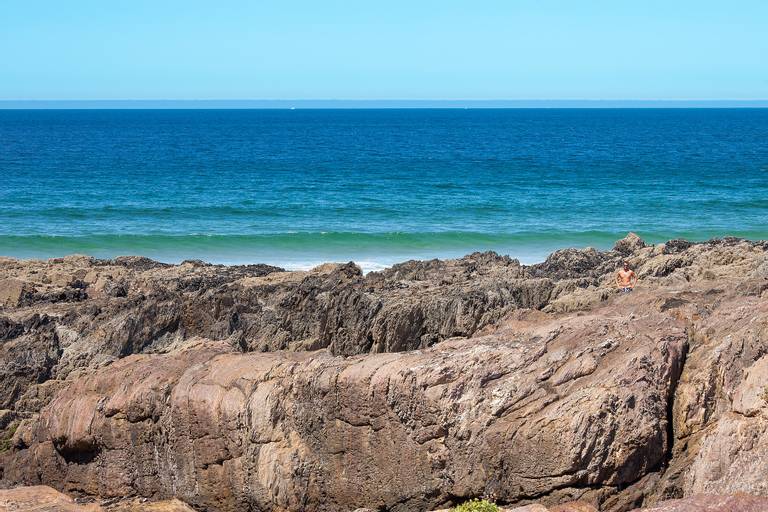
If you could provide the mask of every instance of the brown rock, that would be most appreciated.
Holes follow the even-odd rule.
[[[0,407],[6,407],[34,383],[67,376],[70,372],[99,366],[129,354],[161,351],[194,336],[228,341],[246,351],[307,350],[326,348],[339,355],[398,351],[424,348],[454,336],[471,336],[517,309],[544,309],[553,313],[586,310],[599,306],[613,295],[613,274],[622,256],[615,252],[568,249],[554,253],[542,264],[526,267],[509,258],[489,253],[476,253],[457,260],[409,262],[364,277],[354,265],[325,265],[309,272],[286,272],[264,265],[226,267],[193,262],[173,266],[134,256],[105,261],[79,256],[55,259],[44,262],[6,259],[0,269],[0,278],[16,291],[20,282],[26,290],[17,308],[0,320],[0,338],[11,342],[0,358],[7,367],[19,367],[0,379]],[[638,248],[631,257],[637,262],[642,288],[658,278],[689,283],[691,268],[700,275],[722,268],[763,276],[765,247],[744,241],[717,241],[704,244],[674,245],[674,254],[655,253],[653,248]]]
[[[0,409],[0,431],[8,427],[15,418],[15,413],[10,410]]]
[[[458,260],[409,262],[364,277],[354,265],[326,265],[308,272],[285,272],[266,266],[224,267],[195,262],[168,266],[137,257],[103,261],[74,257],[41,262],[0,261],[0,277],[29,284],[15,306],[3,308],[0,318],[0,407],[18,428],[0,459],[0,486],[43,483],[93,499],[121,500],[129,495],[153,501],[177,497],[203,510],[352,510],[357,506],[397,511],[424,510],[476,496],[493,495],[503,504],[538,500],[544,507],[576,499],[600,504],[603,512],[623,512],[642,504],[697,492],[766,494],[766,414],[761,387],[767,372],[768,296],[753,285],[766,277],[768,244],[727,239],[698,244],[671,242],[662,247],[636,247],[628,254],[573,249],[556,252],[542,264],[530,266],[490,253],[477,253]],[[614,295],[613,275],[620,259],[628,258],[642,279],[633,295]]]
[[[154,502],[135,500],[128,500],[104,507],[104,512],[195,512],[193,508],[176,499]]]
[[[742,494],[731,496],[705,495],[697,495],[683,499],[671,500],[660,503],[654,507],[642,509],[642,512],[764,512],[768,511],[768,497],[760,496],[752,496]]]
[[[549,507],[549,512],[599,512],[597,508],[590,504],[582,501],[572,501]]]
[[[0,407],[6,407],[24,393],[29,386],[53,378],[64,378],[74,371],[96,367],[134,353],[163,351],[192,336],[227,341],[246,351],[301,350],[330,349],[333,353],[347,355],[424,348],[451,337],[471,335],[517,308],[540,308],[547,303],[554,285],[550,279],[527,275],[517,261],[490,253],[477,253],[458,260],[404,263],[382,272],[363,276],[357,266],[328,264],[308,272],[286,272],[264,265],[226,267],[195,262],[169,266],[138,257],[103,261],[80,257],[24,262],[9,260],[0,273],[8,303],[13,305],[8,316],[0,316],[0,340],[8,340],[0,359],[11,371],[0,379]]]
[[[768,382],[768,358],[766,354],[768,335],[768,301],[742,297],[727,299],[718,296],[715,314],[710,314],[696,322],[692,346],[677,391],[673,410],[676,441],[669,467],[660,486],[660,497],[694,493],[730,494],[740,492],[761,495],[768,494],[768,481],[764,477],[768,469],[768,405],[764,389]]]
[[[427,510],[456,496],[495,495],[500,502],[513,502],[526,495],[554,495],[586,484],[607,490],[632,482],[664,461],[667,439],[664,417],[685,349],[686,335],[676,320],[665,316],[648,316],[629,323],[613,311],[527,324],[518,320],[510,329],[474,339],[449,341],[425,351],[340,358],[325,353],[239,354],[206,343],[164,355],[130,356],[75,381],[43,409],[38,421],[26,427],[34,440],[6,463],[5,478],[18,482],[42,481],[95,496],[116,497],[134,494],[154,499],[177,497],[201,509],[236,510],[249,505],[263,509],[342,510],[379,503],[391,510]],[[553,377],[542,379],[541,375],[554,367]]]
[[[170,500],[159,502],[143,502],[139,500],[127,500],[108,505],[101,506],[95,503],[78,503],[68,496],[46,486],[31,486],[4,490],[0,490],[0,510],[11,512],[193,512],[192,508],[178,500]]]
[[[103,509],[96,504],[79,504],[67,496],[49,487],[43,486],[33,486],[31,487],[23,487],[5,490],[0,490],[0,510],[20,512],[99,512]]]
[[[10,278],[5,279],[0,279],[0,307],[4,307],[8,308],[17,307],[21,302],[25,292],[28,291],[28,285],[21,280]]]
[[[637,251],[646,247],[645,243],[637,234],[630,232],[625,238],[620,240],[613,246],[613,250],[622,254],[623,255],[629,255]]]

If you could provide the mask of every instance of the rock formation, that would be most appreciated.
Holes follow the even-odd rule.
[[[43,486],[34,486],[30,487],[21,487],[8,490],[0,490],[0,510],[6,510],[14,512],[195,512],[193,509],[176,499],[156,502],[150,502],[143,500],[127,500],[111,503],[107,500],[104,504],[90,503],[79,503],[73,499],[49,487]]]
[[[632,234],[609,251],[563,249],[533,267],[490,253],[475,253],[459,260],[410,262],[364,276],[354,264],[326,265],[308,272],[287,272],[263,265],[226,267],[194,262],[168,266],[139,257],[106,261],[77,256],[47,261],[0,260],[0,486],[45,485],[87,500],[178,500],[201,510],[434,510],[477,496],[490,496],[503,505],[556,507],[575,499],[608,512],[659,505],[658,511],[678,511],[667,500],[703,494],[768,496],[768,244],[731,239],[695,244],[677,240],[651,247]],[[612,282],[615,269],[627,258],[642,279],[634,294],[616,295]]]
[[[768,498],[764,497],[754,496],[739,494],[730,496],[708,495],[703,494],[701,495],[694,495],[688,498],[665,501],[653,507],[644,509],[639,512],[763,512],[768,510]]]

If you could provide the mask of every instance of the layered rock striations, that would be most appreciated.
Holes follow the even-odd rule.
[[[768,244],[729,239],[694,244],[679,240],[651,247],[631,235],[610,251],[566,250],[554,253],[542,264],[527,266],[492,253],[477,253],[458,260],[403,263],[383,272],[364,275],[353,265],[326,265],[307,272],[287,272],[268,266],[224,267],[192,262],[171,266],[136,257],[107,261],[78,257],[32,263],[7,259],[0,262],[0,369],[1,486],[48,485],[74,496],[96,500],[147,499],[154,502],[176,498],[199,510],[432,510],[482,495],[515,507],[534,502],[548,507],[577,499],[611,512],[667,504],[699,493],[768,496]],[[623,258],[629,260],[642,280],[633,294],[616,294],[612,276]]]

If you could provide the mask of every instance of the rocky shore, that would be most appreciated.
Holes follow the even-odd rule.
[[[360,508],[381,511],[426,511],[450,507],[474,497],[487,497],[509,510],[566,512],[647,510],[657,512],[768,511],[768,242],[724,239],[694,244],[680,240],[649,246],[632,234],[608,251],[566,249],[554,253],[543,263],[529,266],[493,253],[476,253],[457,260],[410,261],[366,276],[354,264],[328,264],[303,273],[262,265],[224,267],[193,261],[171,266],[135,256],[105,260],[77,256],[41,261],[0,260],[0,489],[0,503],[21,510],[59,510],[350,511]],[[632,294],[617,294],[612,280],[622,259],[628,259],[641,279]]]

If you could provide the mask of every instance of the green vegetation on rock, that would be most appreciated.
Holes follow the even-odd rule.
[[[499,510],[498,506],[486,500],[473,499],[451,509],[451,512],[498,512]]]
[[[7,451],[11,448],[11,441],[18,427],[18,422],[12,423],[0,437],[0,453]]]

